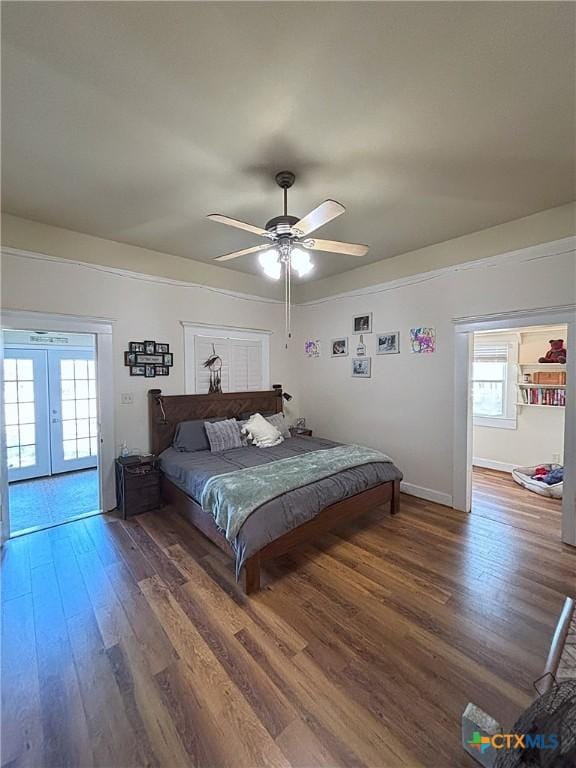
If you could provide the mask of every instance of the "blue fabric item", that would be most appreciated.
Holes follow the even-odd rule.
[[[545,475],[535,477],[534,479],[545,483],[548,485],[554,485],[558,483],[563,482],[564,476],[564,468],[563,467],[554,469]]]

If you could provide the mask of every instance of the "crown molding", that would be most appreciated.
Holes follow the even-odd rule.
[[[189,288],[205,290],[216,293],[247,301],[271,304],[282,304],[281,300],[216,287],[201,283],[197,283],[119,268],[49,255],[40,252],[30,251],[2,245],[1,252],[10,255],[35,260],[53,262],[77,266],[82,268],[100,272],[123,278],[140,280],[145,282]]]
[[[313,306],[336,300],[372,295],[385,292],[442,278],[454,273],[483,269],[513,264],[518,264],[567,254],[576,251],[576,236],[570,236],[561,239],[472,261],[419,273],[413,275],[384,282],[299,303],[299,306]]]

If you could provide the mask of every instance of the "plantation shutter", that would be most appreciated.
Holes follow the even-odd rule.
[[[195,392],[199,394],[208,393],[210,384],[210,370],[204,367],[204,363],[213,353],[213,344],[217,355],[222,359],[221,384],[223,392],[255,391],[263,389],[263,355],[262,342],[258,340],[231,339],[221,337],[194,335],[195,386]]]

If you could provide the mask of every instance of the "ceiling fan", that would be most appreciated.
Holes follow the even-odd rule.
[[[288,189],[294,184],[295,174],[289,171],[281,171],[275,175],[276,183],[283,189],[284,205],[284,213],[269,220],[263,228],[219,214],[211,214],[206,217],[211,220],[247,231],[267,239],[268,243],[254,246],[216,257],[215,261],[226,261],[252,253],[260,253],[259,261],[265,273],[274,280],[281,277],[283,264],[289,282],[291,269],[295,270],[299,276],[303,276],[312,270],[314,266],[307,251],[320,251],[355,256],[365,256],[369,246],[329,240],[310,238],[311,234],[346,211],[345,207],[336,201],[329,199],[324,201],[303,218],[288,215],[287,208]]]

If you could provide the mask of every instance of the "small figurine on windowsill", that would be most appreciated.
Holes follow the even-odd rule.
[[[566,363],[567,351],[564,345],[564,339],[559,339],[557,340],[550,340],[549,343],[551,347],[546,353],[545,357],[540,357],[538,363],[558,363],[562,364]]]

